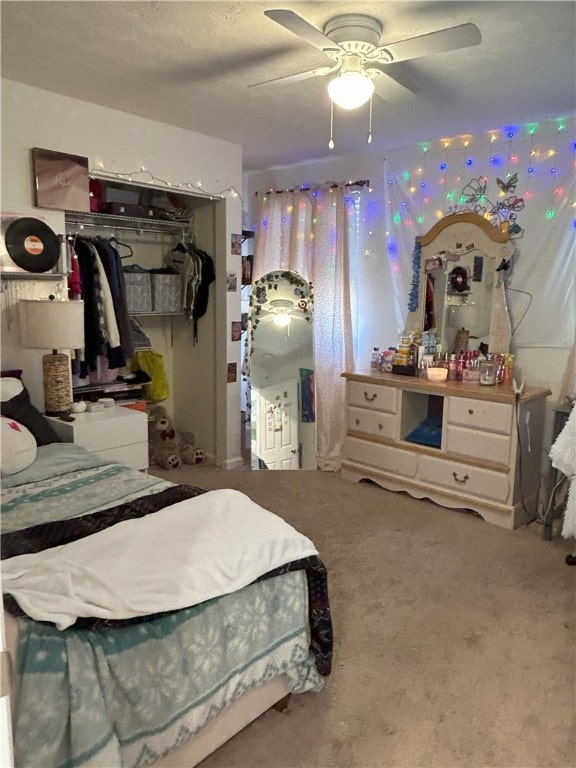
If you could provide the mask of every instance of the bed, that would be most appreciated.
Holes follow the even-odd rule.
[[[136,766],[181,764],[193,766],[249,722],[289,693],[320,692],[331,669],[332,632],[326,570],[311,541],[242,493],[229,489],[214,492],[172,483],[108,461],[71,443],[37,444],[34,460],[21,471],[2,476],[2,575],[7,643],[16,667],[11,701],[16,766]]]

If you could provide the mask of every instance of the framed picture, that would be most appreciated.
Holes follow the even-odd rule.
[[[237,291],[238,285],[238,276],[236,272],[227,272],[226,278],[227,280],[227,291],[232,292]]]
[[[232,363],[227,363],[227,383],[235,383],[237,380],[237,363],[236,362]]]
[[[242,255],[242,285],[250,285],[252,282],[252,277],[253,263],[254,255]]]
[[[73,211],[90,212],[89,172],[88,158],[40,148],[31,149],[34,178],[34,203],[36,207]]]
[[[240,341],[242,332],[242,321],[231,321],[231,341]]]
[[[231,253],[234,255],[241,255],[242,245],[242,234],[231,234]]]

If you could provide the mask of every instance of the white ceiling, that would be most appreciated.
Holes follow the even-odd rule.
[[[473,22],[482,30],[483,42],[475,47],[397,64],[388,70],[418,93],[412,101],[392,107],[375,98],[373,106],[373,142],[368,149],[375,152],[420,141],[501,127],[504,121],[512,123],[571,114],[575,112],[576,48],[576,2],[470,1],[320,2],[150,1],[71,1],[47,2],[1,0],[1,77],[242,144],[246,171],[325,158],[330,155],[367,150],[368,107],[352,113],[335,113],[335,150],[328,150],[330,110],[325,77],[271,87],[247,88],[251,84],[329,64],[323,53],[264,16],[265,8],[291,8],[321,30],[329,18],[342,13],[364,13],[377,17],[383,24],[382,44],[466,22]]]

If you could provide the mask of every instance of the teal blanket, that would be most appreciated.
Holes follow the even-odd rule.
[[[2,479],[2,502],[0,512],[1,532],[8,533],[52,520],[63,520],[97,511],[167,488],[171,483],[116,463],[109,462],[75,444],[69,443],[56,443],[38,447],[37,459],[24,471]]]
[[[254,583],[236,592],[169,614],[126,627],[64,630],[20,617],[13,714],[15,761],[16,767],[147,766],[192,736],[230,704],[266,680],[284,674],[292,692],[320,691],[324,684],[311,653],[306,572],[297,570]],[[108,463],[74,445],[61,443],[39,448],[37,460],[27,470],[3,480],[1,522],[4,533],[53,520],[67,520],[167,489],[173,484],[116,464]]]
[[[87,765],[114,766],[147,766],[193,735],[243,693],[284,672],[292,692],[319,691],[324,686],[309,650],[306,577],[304,571],[298,571],[251,585],[243,590],[153,621],[124,628],[97,631],[68,629],[60,632],[52,626],[20,618],[14,734],[16,766],[67,767]]]

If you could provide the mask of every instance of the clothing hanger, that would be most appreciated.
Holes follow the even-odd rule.
[[[132,248],[129,244],[119,241],[116,236],[111,236],[108,241],[116,243],[116,245],[127,248],[129,250],[129,254],[121,256],[119,257],[122,259],[133,257],[134,253]]]

